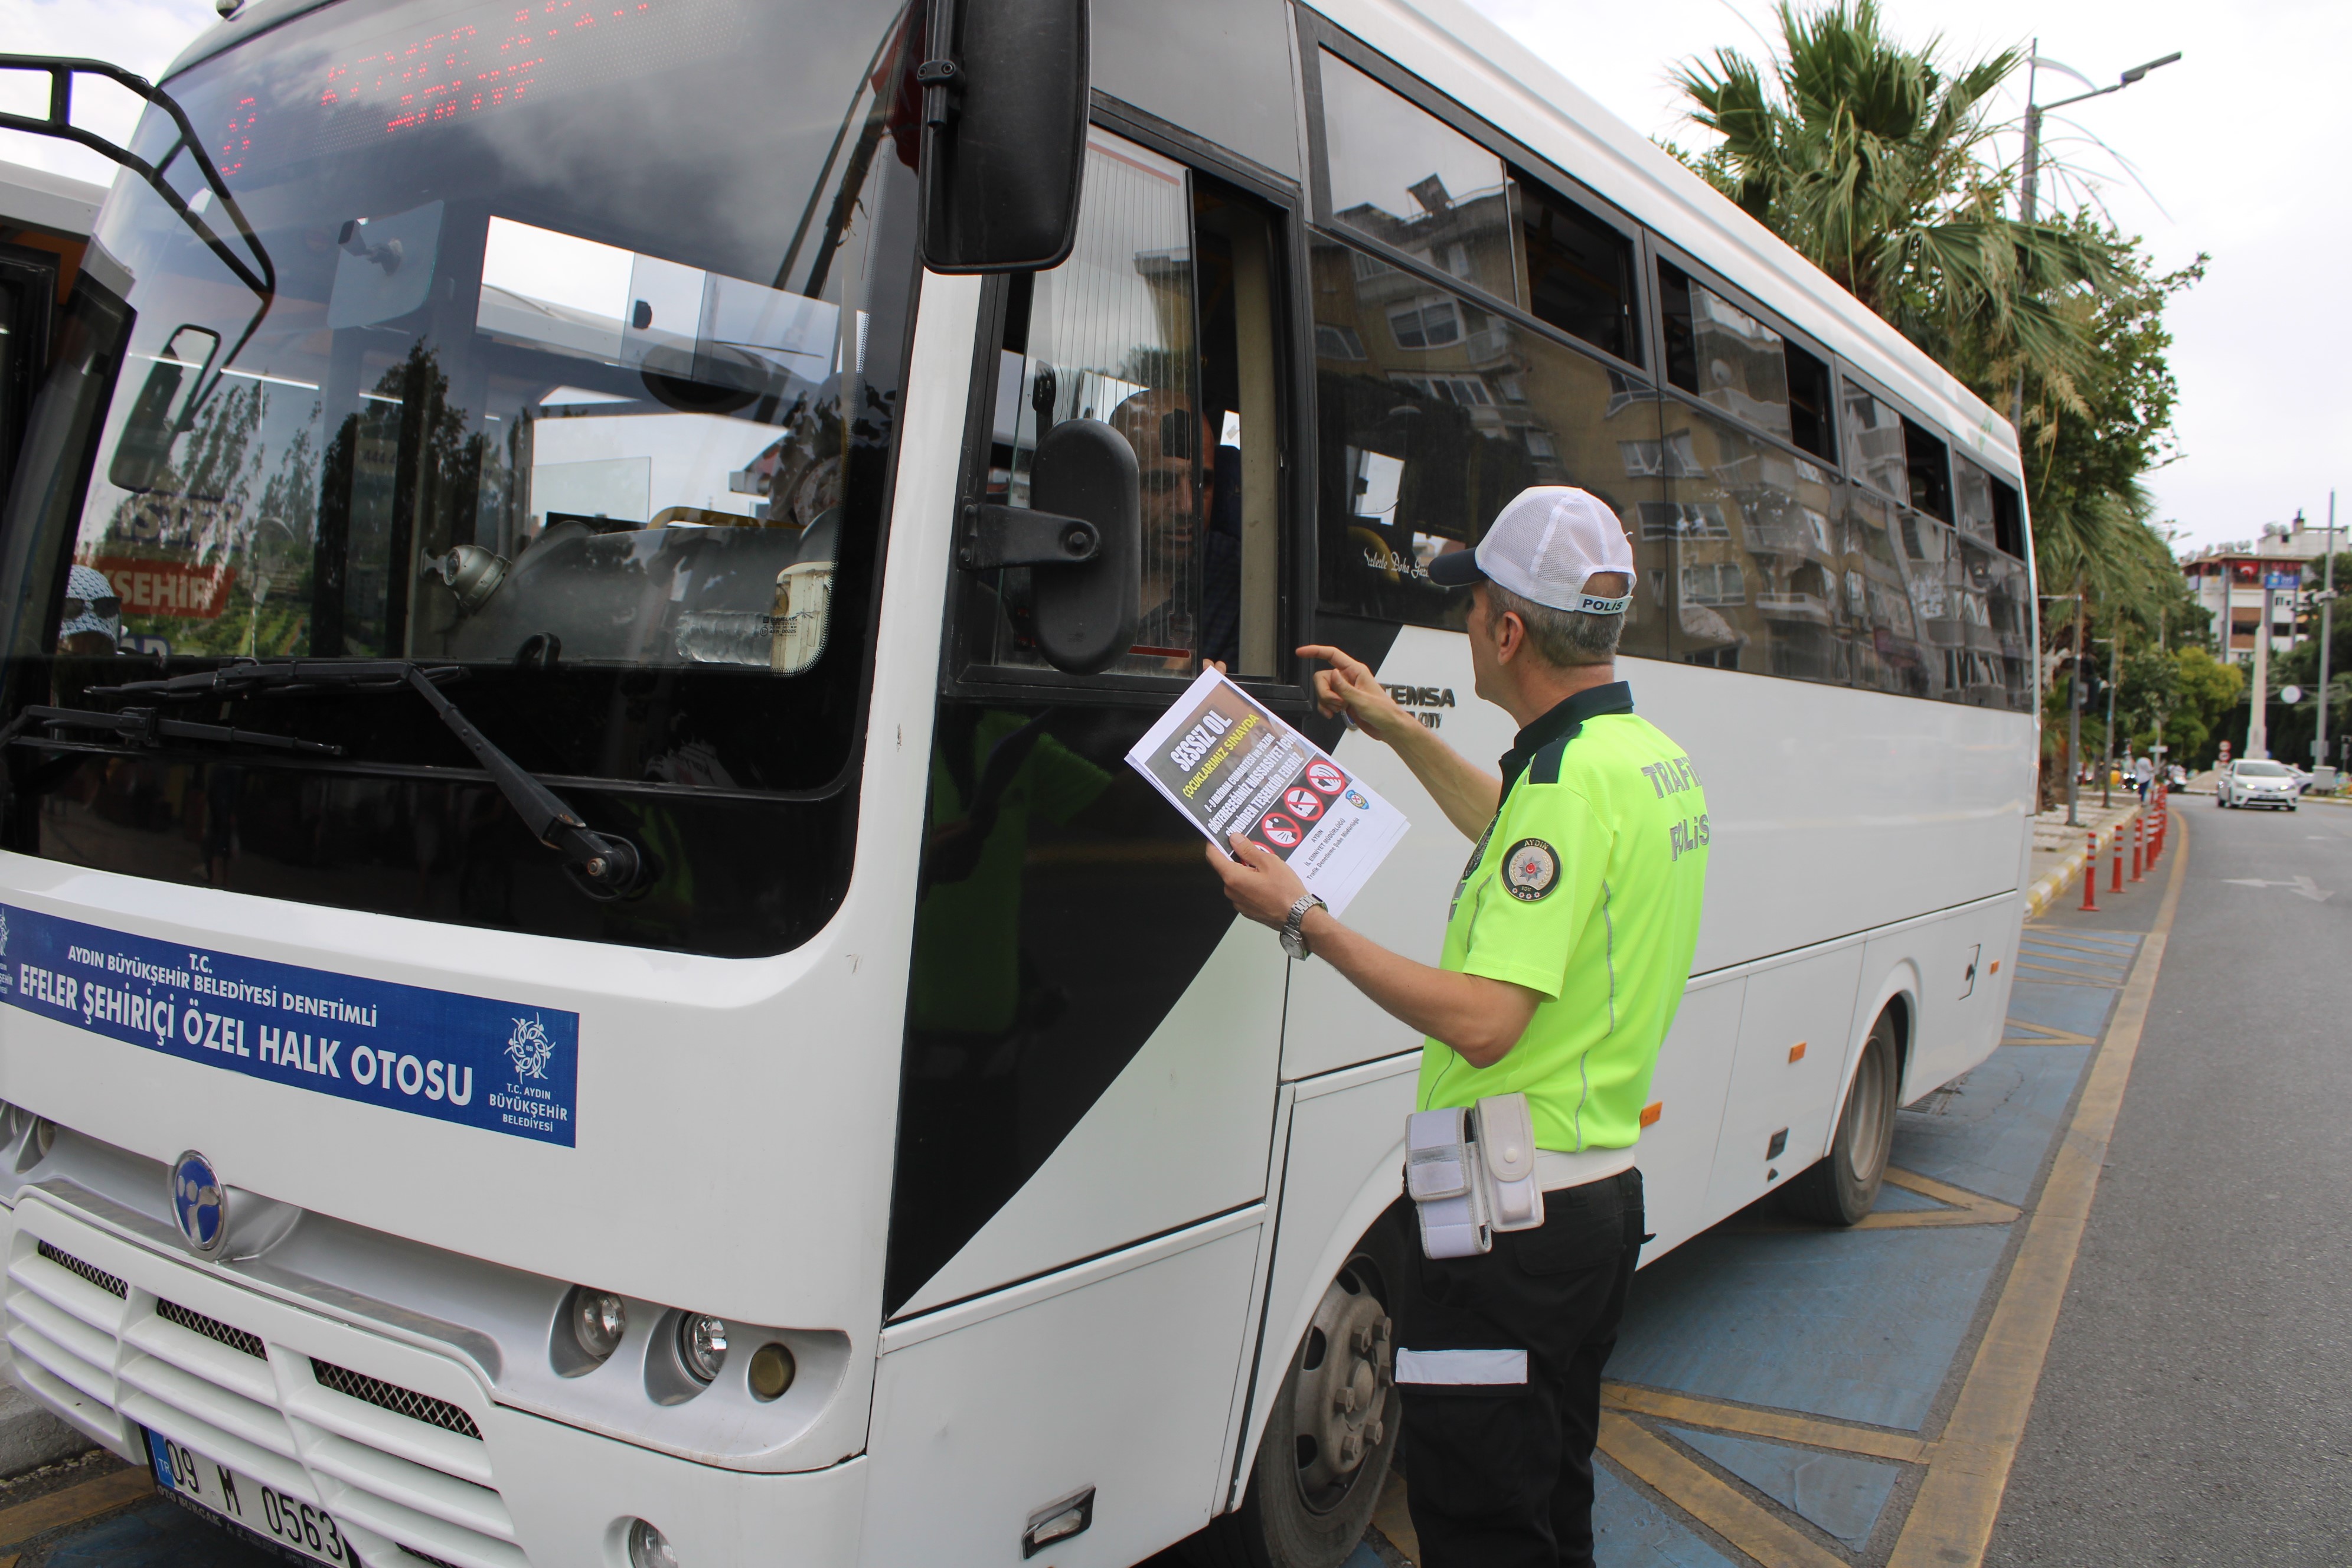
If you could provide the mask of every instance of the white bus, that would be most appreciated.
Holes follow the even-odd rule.
[[[1433,958],[1463,845],[1384,751],[1312,716],[1298,644],[1345,646],[1471,757],[1501,752],[1509,721],[1475,700],[1459,608],[1424,577],[1528,484],[1580,484],[1621,512],[1641,566],[1622,673],[1705,774],[1716,853],[1696,973],[1658,1069],[1641,1151],[1655,1255],[1771,1192],[1834,1224],[1874,1200],[1895,1113],[1992,1050],[2012,973],[2038,741],[2030,552],[2009,426],[1789,250],[1471,11],[1447,0],[1097,2],[964,0],[957,21],[879,0],[818,5],[742,0],[256,0],[173,67],[97,226],[0,537],[7,796],[0,804],[0,1073],[11,1223],[5,1310],[20,1377],[65,1418],[202,1505],[317,1559],[386,1564],[1129,1564],[1195,1532],[1216,1561],[1334,1565],[1360,1535],[1399,1438],[1385,1305],[1415,1279],[1390,1228],[1419,1041],[1228,909],[1189,831],[1119,760],[1204,658],[1216,658],[1417,820],[1348,918],[1397,950]],[[117,591],[119,625],[60,640],[61,606],[93,571]]]

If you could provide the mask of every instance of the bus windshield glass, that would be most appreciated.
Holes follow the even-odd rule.
[[[899,371],[915,276],[915,38],[900,5],[673,0],[483,4],[478,0],[348,0],[257,33],[166,80],[236,200],[219,201],[184,156],[165,172],[191,216],[127,175],[100,217],[97,242],[130,278],[127,306],[83,301],[113,374],[92,377],[26,452],[52,469],[20,489],[6,548],[10,709],[236,658],[401,658],[467,667],[466,712],[525,769],[637,790],[839,791],[855,753]],[[245,702],[233,721],[332,742],[354,764],[472,766],[415,700],[356,690],[329,701]],[[266,255],[274,294],[240,277],[222,251]],[[173,130],[152,111],[131,150],[157,159]]]

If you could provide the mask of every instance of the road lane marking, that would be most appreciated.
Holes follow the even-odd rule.
[[[2023,1241],[1886,1568],[1972,1568],[1983,1559],[2027,1424],[2095,1195],[2104,1157],[2115,1129],[2185,880],[2191,836],[2184,817],[2181,839],[2155,921],[2118,999],[2104,1044],[2094,1058],[2077,1107],[2025,1228]]]
[[[2042,978],[2035,983],[2086,986],[2111,991],[2117,988],[2123,977],[2119,975],[2113,979],[2086,978],[2082,971],[2053,969],[2021,961],[2018,966],[2021,975],[2030,971]]]
[[[2000,1043],[2004,1046],[2095,1046],[2098,1041],[2094,1037],[2044,1025],[2031,1023],[2012,1017],[2005,1021],[2005,1033]],[[2008,1031],[2026,1031],[2035,1037],[2015,1038]]]
[[[2119,952],[2127,952],[2146,933],[2132,931],[2105,932],[2059,925],[2028,924],[2022,929],[2034,934],[2027,940],[2066,945],[2088,944],[2096,950],[2111,953]]]
[[[2298,875],[2290,880],[2268,880],[2257,879],[2221,879],[2226,884],[2252,888],[2283,888],[2287,889],[2315,902],[2323,902],[2333,896],[2332,890],[2319,889],[2308,876]]]
[[[0,1549],[18,1547],[34,1539],[120,1510],[152,1495],[153,1483],[144,1468],[128,1468],[77,1483],[0,1512]]]
[[[1604,1382],[1601,1399],[1604,1406],[1701,1427],[1758,1436],[1814,1447],[1916,1464],[1927,1462],[1934,1453],[1934,1443],[1909,1435],[1851,1426],[1777,1410],[1759,1409],[1640,1386]]]
[[[1780,1568],[1847,1568],[1843,1560],[1821,1547],[1778,1515],[1755,1502],[1619,1410],[1602,1410],[1598,1441],[1601,1451],[1759,1563]]]

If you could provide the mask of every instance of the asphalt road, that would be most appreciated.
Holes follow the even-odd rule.
[[[1990,1564],[2341,1564],[2352,1559],[2352,809],[2314,804],[2291,814],[2216,809],[2210,799],[2174,797],[2189,829],[2188,878],[2082,1250],[1986,1563]],[[2145,930],[2156,900],[2137,899],[2116,924]]]

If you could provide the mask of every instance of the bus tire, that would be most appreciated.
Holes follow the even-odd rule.
[[[1795,1216],[1828,1226],[1852,1226],[1871,1212],[1884,1178],[1892,1141],[1899,1088],[1899,1059],[1895,1016],[1891,1008],[1880,1014],[1865,1041],[1828,1155],[1782,1187],[1782,1207]]]
[[[1393,1330],[1387,1304],[1408,1278],[1398,1227],[1385,1216],[1363,1238],[1327,1290],[1276,1393],[1241,1507],[1185,1542],[1183,1555],[1201,1568],[1339,1568],[1360,1544],[1387,1479],[1399,1440],[1402,1405],[1392,1385]]]

